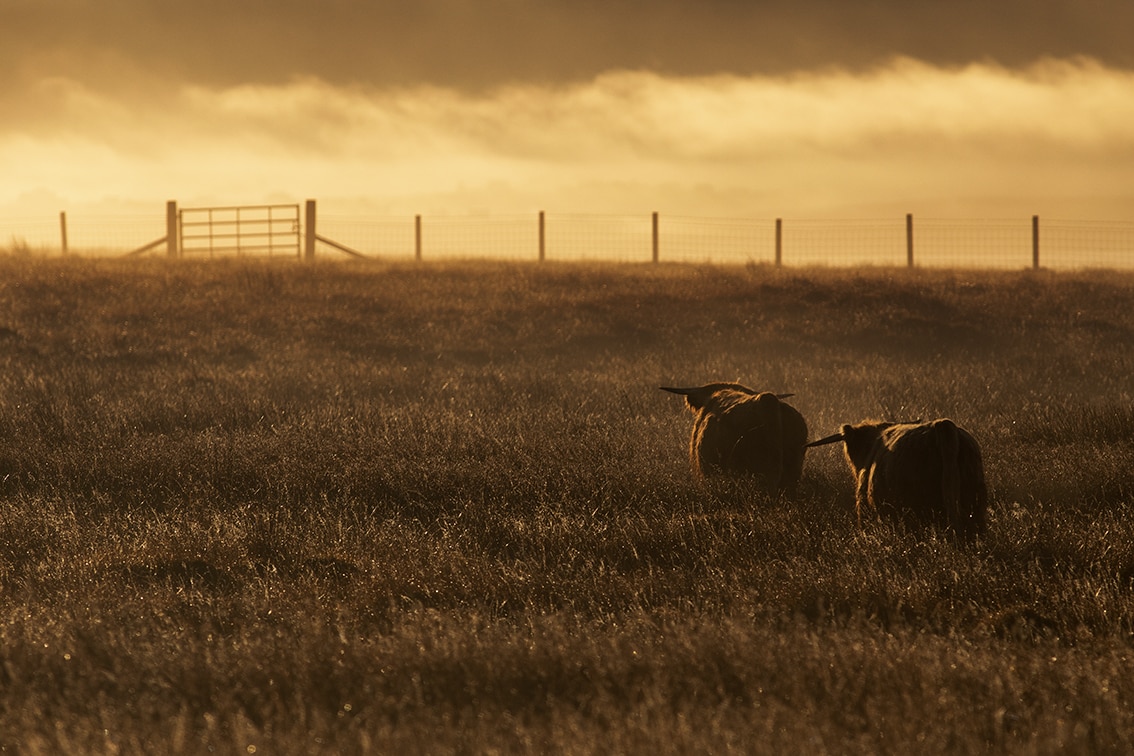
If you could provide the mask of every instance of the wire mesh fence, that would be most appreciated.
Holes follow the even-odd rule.
[[[838,265],[859,266],[866,265],[889,266],[906,265],[908,258],[906,220],[900,219],[831,221],[807,220],[800,221],[784,220],[783,225],[783,244],[782,255],[783,265]]]
[[[363,256],[384,259],[454,260],[459,259],[776,264],[787,266],[898,266],[1019,269],[1036,266],[1055,269],[1094,268],[1134,269],[1134,222],[1041,220],[1037,218],[999,219],[886,218],[833,220],[758,218],[718,218],[671,215],[593,215],[543,213],[527,215],[437,216],[386,216],[318,215],[318,239],[333,243],[319,245],[319,257],[336,258],[343,247]],[[160,241],[167,229],[161,216],[61,216],[57,218],[0,218],[0,253],[47,255],[119,255],[143,249],[162,255]]]
[[[547,214],[545,224],[546,260],[606,260],[624,262],[648,262],[652,260],[652,220],[650,216],[623,216],[567,215]]]
[[[1045,267],[1062,268],[1089,267],[1096,268],[1134,268],[1134,223],[1112,222],[1052,221],[1041,225],[1039,242],[1041,262]]]
[[[659,221],[658,260],[685,262],[730,263],[775,263],[775,219],[704,218],[681,216],[660,216]]]
[[[80,254],[86,256],[109,256],[118,255],[143,245],[165,234],[164,219],[158,215],[74,215],[69,213],[56,218],[46,217],[0,218],[0,252],[43,255]]]
[[[929,267],[1009,268],[1029,267],[1033,265],[1033,227],[1031,219],[1008,220],[969,220],[962,223],[943,219],[917,219],[914,235],[914,259],[918,265]]]

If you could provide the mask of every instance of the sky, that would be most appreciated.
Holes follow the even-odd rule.
[[[423,0],[392,2],[265,0],[0,0],[0,216],[70,211],[151,212],[169,199],[196,206],[320,200],[321,212],[390,214],[639,213],[653,211],[690,216],[823,218],[882,217],[909,212],[928,217],[1003,218],[1036,214],[1067,219],[1134,220],[1134,4],[1127,0],[872,0]]]

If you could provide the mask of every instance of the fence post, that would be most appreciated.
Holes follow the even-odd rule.
[[[317,229],[316,224],[316,201],[312,199],[307,199],[305,205],[304,248],[304,259],[309,262],[314,260]]]
[[[775,222],[775,267],[782,267],[782,218],[777,218]]]
[[[1033,269],[1039,270],[1040,265],[1039,230],[1039,215],[1033,215],[1032,220],[1032,247]]]
[[[418,213],[415,217],[415,261],[422,261],[422,216]]]
[[[538,218],[538,241],[539,245],[538,254],[538,258],[541,263],[545,261],[545,212],[540,210]]]
[[[652,212],[652,260],[655,264],[659,262],[659,215],[657,211]]]
[[[906,230],[907,252],[907,266],[911,268],[914,267],[914,246],[913,223],[913,214],[906,214]]]
[[[65,211],[61,211],[59,215],[60,219],[61,243],[62,256],[68,256],[68,245],[67,230],[66,215]]]
[[[171,258],[176,258],[180,255],[179,244],[178,221],[178,210],[176,201],[167,201],[166,208],[166,235],[167,255]]]

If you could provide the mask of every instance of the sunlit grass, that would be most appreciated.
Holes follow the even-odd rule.
[[[1134,577],[1130,388],[1133,278],[1100,274],[972,273],[479,264],[368,266],[250,262],[186,263],[0,259],[0,587],[0,744],[27,752],[249,752],[630,752],[1126,751],[1132,744]],[[792,392],[815,437],[862,417],[954,417],[982,441],[992,495],[991,534],[971,549],[902,532],[884,523],[855,524],[849,473],[834,449],[811,453],[797,500],[769,501],[743,484],[706,490],[690,479],[686,450],[689,414],[657,385],[715,379]]]

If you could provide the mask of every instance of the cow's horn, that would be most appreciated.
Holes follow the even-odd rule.
[[[844,435],[840,432],[806,444],[808,448],[839,442],[844,440]]]

